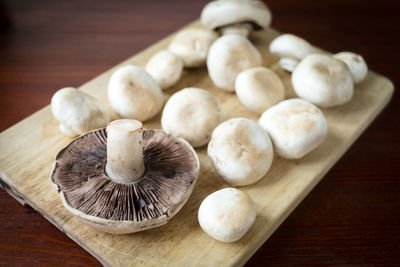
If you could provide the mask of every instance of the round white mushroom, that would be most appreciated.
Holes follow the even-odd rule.
[[[112,107],[121,118],[136,119],[141,121],[145,121],[155,116],[161,109],[164,102],[164,98],[161,90],[154,79],[142,68],[137,66],[129,65],[120,68],[111,75],[108,87],[108,98]]]
[[[150,75],[154,78],[161,89],[165,89],[170,87],[176,83],[180,78],[182,73],[183,67],[183,63],[182,59],[171,52],[166,50],[161,50],[152,56],[148,62],[145,69]]]
[[[359,83],[363,81],[366,77],[368,72],[368,67],[365,61],[362,56],[351,52],[342,52],[335,54],[333,57],[336,59],[343,61],[349,68],[351,72],[354,84],[355,83]]]
[[[201,66],[205,64],[209,49],[211,45],[218,37],[216,33],[207,29],[195,28],[190,29],[186,29],[179,32],[175,35],[170,44],[168,49],[173,53],[178,56],[183,60],[184,66],[188,68]]]
[[[233,34],[231,33],[240,34],[246,36],[253,30],[260,30],[266,28],[270,25],[272,16],[267,6],[263,2],[256,0],[252,1],[244,0],[220,0],[209,2],[203,9],[201,15],[201,23],[210,29],[219,31],[225,34]]]
[[[328,131],[327,122],[324,115],[317,107],[310,103],[301,99],[290,99],[281,102],[264,112],[260,118],[259,123],[269,134],[273,142],[275,151],[280,157],[290,159],[297,159],[302,157],[317,147],[325,140]]]
[[[256,211],[254,202],[247,194],[240,190],[233,188],[224,188],[209,195],[202,201],[198,213],[198,220],[201,227],[207,234],[217,240],[224,242],[234,242],[242,238],[250,228],[254,222],[256,217]]]
[[[217,39],[211,46],[207,60],[207,64],[209,75],[211,79],[217,87],[230,92],[234,92],[234,85],[237,75],[244,70],[262,65],[262,58],[258,50],[244,37],[240,35],[230,34],[229,35],[225,35]]]
[[[300,61],[306,56],[310,54],[315,52],[317,50],[313,46],[304,39],[298,36],[291,34],[282,34],[275,38],[270,44],[269,49],[270,53],[274,54],[281,58],[289,58],[294,59]]]
[[[255,68],[249,69],[242,72],[237,76],[235,83],[235,91],[240,101],[249,109],[260,114],[272,106],[283,100],[285,95],[285,89],[280,77],[266,67],[257,67]]]
[[[196,88],[186,88],[171,96],[167,102],[162,113],[161,121],[162,129],[166,132],[176,137],[182,137],[194,147],[199,147],[209,142],[213,130],[219,123],[221,119],[221,110],[219,105],[215,98],[208,92],[202,89]]]
[[[266,131],[255,122],[246,118],[234,118],[222,123],[213,131],[210,143],[208,145],[208,155],[212,162],[218,174],[228,183],[235,186],[240,186],[252,184],[264,177],[270,168],[273,158],[273,149],[271,141]]]
[[[305,57],[296,67],[292,74],[292,81],[293,89],[299,97],[317,105],[323,107],[331,107],[341,105],[351,100],[353,93],[353,83],[350,71],[346,64],[339,60],[332,58],[331,56],[318,54],[312,54]]]
[[[94,98],[72,87],[69,87],[58,90],[53,96],[51,102],[51,109],[54,116],[60,123],[59,129],[66,135],[73,137],[83,134],[91,130],[106,126],[110,119],[110,116],[106,108]]]

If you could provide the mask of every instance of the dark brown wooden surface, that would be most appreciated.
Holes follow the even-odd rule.
[[[49,104],[51,97],[57,89],[67,86],[78,86],[188,23],[197,18],[206,1],[202,0],[190,1],[130,1],[84,0],[62,1],[40,0],[31,1],[9,0],[0,2],[0,132],[39,109]],[[249,261],[248,265],[292,266],[297,265],[355,265],[386,266],[400,264],[400,97],[396,90],[391,103],[319,184]],[[273,27],[283,32],[291,32],[304,37],[312,43],[329,51],[336,52],[345,50],[358,52],[364,56],[371,69],[388,77],[398,86],[400,79],[400,6],[397,0],[365,1],[307,1],[282,0],[267,2],[273,13]],[[32,209],[22,206],[0,189],[0,263],[12,266],[25,265],[74,265],[78,266],[97,265],[101,264]]]

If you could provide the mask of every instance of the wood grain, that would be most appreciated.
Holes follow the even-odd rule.
[[[314,198],[314,204],[310,207],[317,207],[317,211],[316,214],[308,212],[308,209],[302,209],[302,214],[296,217],[295,224],[291,229],[284,229],[283,239],[278,239],[278,245],[274,248],[270,241],[266,243],[268,250],[260,251],[265,253],[258,257],[262,259],[257,263],[261,263],[266,259],[273,262],[280,263],[284,262],[291,263],[303,262],[303,264],[306,264],[310,258],[317,262],[333,262],[352,263],[367,262],[368,256],[363,256],[369,253],[362,253],[366,251],[373,252],[370,254],[377,256],[375,259],[370,258],[374,262],[386,262],[379,257],[379,255],[390,255],[385,259],[394,259],[395,257],[393,250],[396,246],[396,239],[398,242],[398,232],[394,231],[397,228],[392,228],[390,222],[395,222],[396,215],[390,212],[390,207],[398,207],[398,198],[396,198],[397,187],[393,186],[394,180],[390,177],[395,177],[398,172],[393,166],[399,160],[388,155],[387,151],[398,152],[398,145],[396,148],[396,135],[391,133],[399,129],[394,125],[393,127],[389,127],[390,131],[382,134],[381,129],[385,129],[388,120],[390,121],[391,117],[390,114],[396,114],[396,112],[388,113],[383,117],[387,119],[384,124],[380,123],[378,129],[375,125],[375,131],[371,138],[376,141],[371,144],[370,142],[361,150],[362,154],[358,149],[356,154],[353,154],[354,159],[348,163],[352,169],[354,165],[362,170],[355,174],[349,170],[343,172],[335,173],[332,177],[340,180],[329,183],[322,195],[317,193],[318,198]],[[45,92],[48,96],[48,100],[36,96],[38,102],[46,100],[43,104],[48,103],[50,95],[59,87],[55,87],[47,91],[46,84],[57,83],[57,81],[51,80],[51,76],[56,76],[57,69],[53,70],[54,69],[53,65],[48,65],[49,73],[55,73],[55,75],[50,75],[50,81],[45,81],[41,82],[43,79],[33,80],[36,76],[25,75],[26,80],[16,76],[2,76],[2,80],[7,81],[7,79],[15,79],[15,88],[22,88],[21,85],[25,85],[27,87],[24,92],[29,94],[29,88],[35,88],[34,86],[29,87],[28,81],[31,76],[31,83],[36,83],[44,85],[43,88]],[[351,224],[351,218],[355,219],[356,215],[361,212],[356,208],[366,211],[364,215],[356,219],[356,225],[361,225],[361,229],[366,229],[377,241],[373,242],[378,245],[378,250],[373,246],[372,241],[368,244],[368,240],[373,240],[374,239],[363,238],[361,231],[354,228],[348,228],[347,225]],[[74,71],[69,74],[68,70],[64,79],[79,81],[82,74],[91,76],[90,71],[85,71],[84,68]],[[388,220],[385,221],[385,225],[389,222],[389,225],[383,228],[378,226],[382,226],[379,219],[372,220],[372,214],[385,215]],[[351,238],[347,239],[341,235],[335,235],[335,231],[331,230],[333,226],[336,229],[340,229],[342,226],[342,230],[350,234]],[[300,250],[290,250],[290,245],[295,242],[304,242],[302,244],[308,244],[308,246],[304,247]],[[353,248],[355,252],[354,254],[345,253],[345,250],[334,246],[335,242],[338,244],[344,244],[344,247]],[[340,211],[339,214],[346,219],[342,220],[335,220],[335,214],[331,215],[325,213],[326,210],[330,210],[336,213]],[[308,218],[316,220],[320,223],[316,229],[308,227],[309,223]],[[381,158],[377,158],[373,157],[376,165],[369,166],[372,161],[367,157],[375,153],[381,156]],[[393,202],[387,201],[388,207],[383,210],[379,208],[385,199],[389,200],[390,199],[394,200]],[[387,65],[383,60],[371,61],[367,59],[370,63],[378,62],[377,66],[383,67]],[[336,45],[321,37],[320,39],[328,45],[321,47],[328,48]],[[320,25],[315,25],[313,28],[322,31],[324,27]],[[331,256],[339,253],[341,257],[336,261]],[[322,238],[318,233],[322,231],[329,236]],[[300,9],[299,13],[301,13],[301,7],[294,5],[294,7],[287,7],[290,11],[296,7]],[[5,94],[5,98],[0,98],[3,101],[9,101],[10,97]],[[369,202],[365,203],[364,198],[372,195],[371,200],[369,197]],[[338,189],[331,192],[330,187],[334,186],[336,185]],[[357,181],[363,184],[366,182],[368,184],[360,188],[360,187]],[[46,255],[42,257],[37,257],[36,261],[40,261],[40,259],[46,259]],[[22,73],[32,69],[28,67],[29,68],[22,68]],[[379,177],[383,175],[384,179],[374,180],[374,177]],[[18,116],[18,113],[14,115],[14,112],[6,111],[2,109],[2,111],[8,112],[13,114],[13,116]],[[342,183],[348,179],[354,181],[350,183]],[[365,176],[366,173],[368,178],[366,180],[361,178],[361,176]],[[59,81],[61,87],[65,85],[65,82]],[[69,60],[74,61],[64,56],[63,60],[68,61]],[[28,65],[32,63],[16,62],[15,64],[22,63]],[[350,195],[355,197],[355,199],[347,197],[351,191]],[[355,215],[353,215],[347,211],[355,211]],[[37,246],[39,247],[47,242],[44,241]],[[352,49],[356,51],[367,48],[359,47],[358,50]],[[285,1],[283,1],[282,8],[285,8]],[[316,37],[310,37],[311,40],[315,40],[318,36]],[[31,89],[31,93],[36,93],[36,90]],[[35,97],[32,97],[32,102],[36,102]],[[25,95],[23,94],[19,94],[19,99]],[[354,205],[352,207],[348,207],[347,203]],[[109,51],[110,55],[117,52]],[[57,262],[61,263],[62,261],[55,260],[53,263]],[[379,145],[386,142],[389,145]],[[329,222],[330,219],[332,223],[323,224],[325,222]],[[390,68],[389,74],[395,70],[391,69]],[[3,116],[8,119],[11,115]],[[353,242],[352,240],[362,240],[357,243],[357,241]],[[30,105],[33,103],[23,103],[26,105]],[[22,246],[24,244],[18,244],[16,247]],[[13,251],[11,247],[6,251]],[[333,29],[324,29],[331,32]],[[41,73],[39,69],[38,73],[40,78]],[[5,229],[10,229],[13,227],[9,226]],[[303,229],[303,231],[298,231],[295,229]],[[303,238],[301,239],[296,237],[299,235]],[[281,255],[281,257],[276,257],[273,255]],[[19,220],[14,220],[17,225]],[[298,227],[298,222],[303,223]],[[388,21],[390,22],[390,11]],[[35,56],[34,54],[24,56]],[[16,103],[20,103],[22,101],[15,101]],[[284,241],[289,239],[290,237],[290,242]],[[5,209],[4,214],[8,215]],[[48,254],[51,250],[48,247]],[[366,42],[366,47],[368,47],[368,42]],[[383,53],[388,53],[384,49]],[[392,108],[392,112],[397,110]],[[335,204],[339,203],[339,208]],[[26,231],[30,230],[22,227]],[[12,255],[17,255],[14,251]],[[35,251],[31,253],[35,256]],[[309,253],[302,254],[304,251]],[[304,33],[303,36],[306,34],[311,34],[309,33]],[[363,203],[363,205],[357,204],[358,203]],[[51,10],[51,6],[47,8]],[[85,32],[84,28],[81,32]],[[74,70],[74,66],[70,68]],[[361,158],[361,162],[357,159]],[[384,159],[388,159],[387,163]],[[324,213],[324,217],[320,215]],[[335,225],[331,225],[334,221]],[[29,248],[25,250],[29,252]],[[287,256],[291,254],[291,258]],[[84,258],[81,262],[85,262]],[[340,46],[340,43],[335,44]],[[3,248],[6,249],[6,244]],[[64,259],[69,258],[64,256]],[[383,237],[380,239],[376,237]],[[381,65],[378,64],[382,61]],[[340,207],[343,211],[339,210]],[[306,218],[305,215],[309,215]],[[287,244],[282,246],[281,244]],[[267,251],[273,251],[273,253]],[[5,256],[4,259],[8,259]],[[29,262],[29,256],[27,262]],[[177,26],[184,24],[182,23]],[[389,67],[386,68],[388,71]],[[62,255],[61,251],[59,254]],[[44,260],[42,263],[47,261]],[[90,69],[95,69],[95,67]],[[2,92],[4,92],[2,87]],[[29,210],[27,212],[29,215]]]

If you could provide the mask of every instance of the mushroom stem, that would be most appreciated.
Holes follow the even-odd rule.
[[[109,177],[116,182],[121,183],[130,183],[139,180],[142,176],[145,170],[143,158],[142,131],[142,124],[140,121],[127,119],[122,119],[111,122],[107,127],[107,156],[106,171]]]
[[[252,26],[248,23],[238,23],[231,25],[222,27],[220,30],[221,31],[223,35],[230,34],[238,34],[246,37],[249,36],[250,33],[252,29]]]

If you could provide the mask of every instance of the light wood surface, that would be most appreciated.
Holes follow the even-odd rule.
[[[323,110],[328,122],[329,130],[328,138],[319,148],[300,160],[286,160],[275,157],[270,172],[256,184],[240,188],[251,196],[257,207],[257,218],[249,232],[238,242],[227,244],[213,240],[202,231],[197,222],[197,210],[202,200],[209,194],[217,190],[229,186],[220,180],[206,155],[206,147],[197,149],[201,164],[201,174],[192,195],[186,205],[167,225],[147,231],[129,235],[117,236],[96,231],[84,225],[63,207],[57,192],[51,184],[49,176],[55,154],[72,140],[62,135],[58,128],[58,124],[51,114],[48,106],[0,134],[0,173],[2,180],[10,186],[9,190],[31,206],[106,265],[125,266],[141,264],[146,265],[198,265],[202,266],[241,265],[254,253],[319,181],[370,123],[388,102],[393,92],[393,86],[389,80],[371,71],[363,83],[356,86],[353,100],[344,106]],[[225,119],[242,116],[257,120],[258,116],[245,108],[233,94],[226,93],[214,87],[207,74],[206,68],[184,71],[181,81],[174,87],[165,91],[166,97],[185,87],[194,86],[209,90],[221,103]],[[268,44],[278,33],[272,29],[253,36],[252,40],[263,55],[264,65],[275,70],[283,80],[286,87],[288,97],[295,97],[290,85],[290,75],[279,69],[276,58],[268,54]],[[83,85],[80,89],[106,103],[106,89],[109,78],[114,68]],[[170,36],[121,64],[132,64],[143,66],[153,53],[167,47]],[[147,128],[160,128],[159,115],[143,125]],[[196,22],[188,27],[199,26]]]

